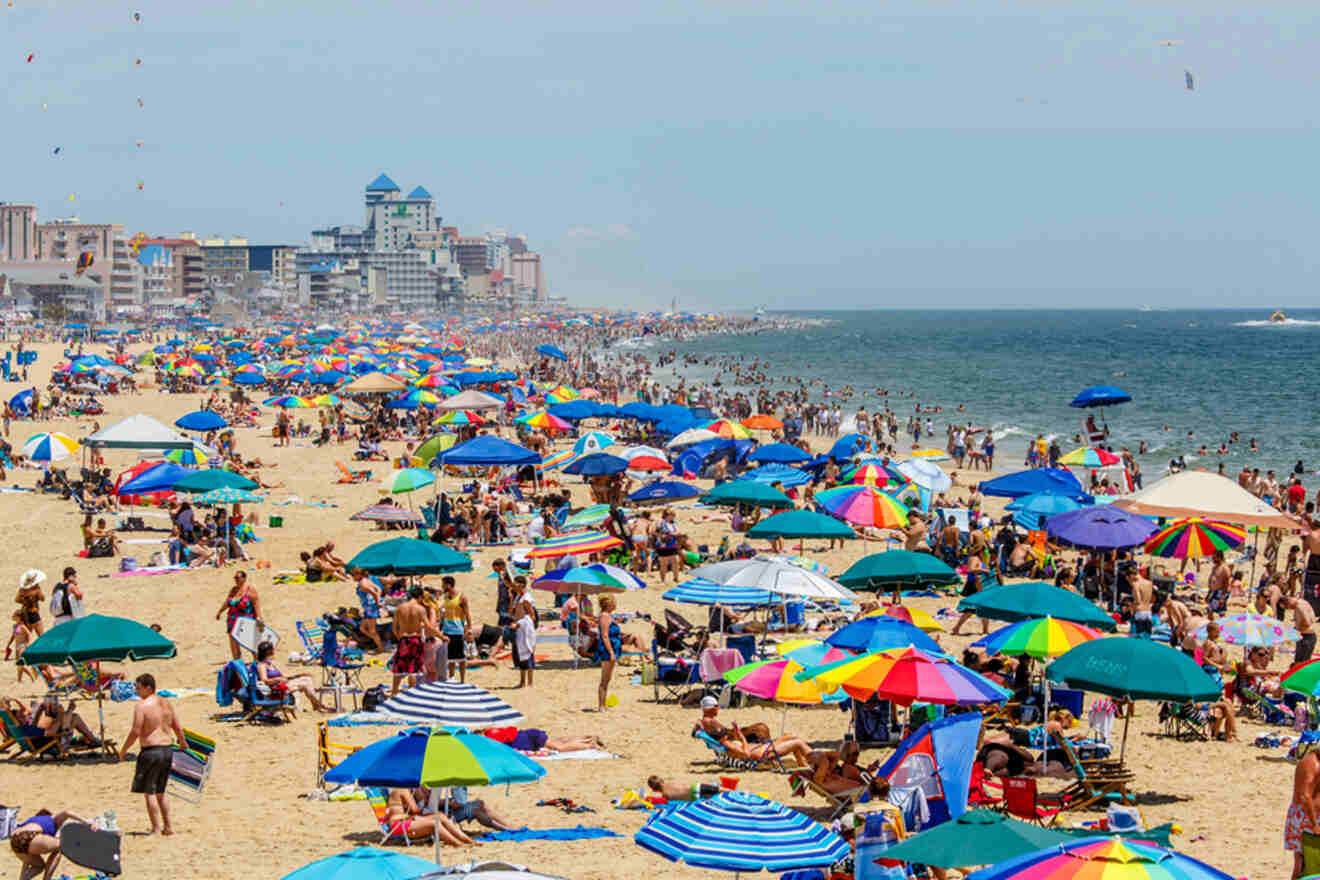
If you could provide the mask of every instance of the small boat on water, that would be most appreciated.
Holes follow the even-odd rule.
[[[1283,323],[1287,321],[1286,315],[1281,311],[1276,311],[1269,318],[1270,322],[1275,323]]]

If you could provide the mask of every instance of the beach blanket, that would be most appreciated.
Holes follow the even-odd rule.
[[[336,716],[325,721],[328,726],[337,727],[392,725],[415,723],[404,718],[393,716],[379,712],[365,712],[360,711]]]
[[[169,538],[163,537],[161,538],[145,538],[119,539],[119,544],[161,544],[169,542]]]
[[[559,752],[547,749],[533,752],[523,752],[521,753],[538,761],[569,760],[590,760],[611,759],[619,757],[606,751],[596,749],[565,752]]]
[[[143,575],[161,575],[186,571],[190,569],[185,565],[176,565],[170,566],[141,568],[131,571],[112,572],[109,577],[129,577]]]
[[[483,840],[506,841],[548,840],[555,841],[566,841],[618,837],[623,836],[606,828],[579,825],[573,828],[563,828],[534,830],[527,827],[513,830],[487,832],[478,836]]]
[[[35,488],[13,487],[0,487],[0,493],[4,493],[8,494],[15,493],[35,493]]]

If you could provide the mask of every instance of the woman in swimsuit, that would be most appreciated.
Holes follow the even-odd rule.
[[[40,637],[44,631],[39,609],[45,597],[40,585],[45,579],[45,574],[40,571],[33,569],[24,573],[20,581],[20,585],[15,600],[23,617],[23,622],[34,635]]]
[[[435,836],[450,846],[477,845],[461,828],[446,815],[439,813],[423,814],[411,792],[405,789],[395,789],[390,792],[387,803],[386,819],[392,829],[399,827],[410,840]]]
[[[370,638],[374,645],[376,651],[383,651],[383,645],[377,631],[377,621],[380,616],[379,602],[381,597],[381,591],[363,569],[355,567],[351,574],[357,580],[356,593],[362,607],[362,620],[360,626],[361,631]]]
[[[327,712],[335,710],[322,704],[318,699],[314,683],[309,675],[301,675],[290,678],[283,675],[273,663],[273,656],[275,652],[275,645],[269,642],[264,642],[258,647],[256,669],[259,683],[264,686],[273,694],[280,694],[292,691],[301,692],[311,703],[314,709],[319,712]]]
[[[598,687],[598,711],[603,712],[606,707],[611,676],[622,649],[621,631],[619,625],[613,621],[612,613],[615,609],[616,603],[613,596],[606,595],[600,599],[600,611],[598,619],[595,659],[601,665],[601,678]]]
[[[731,724],[728,733],[721,743],[733,757],[745,760],[759,760],[775,755],[783,757],[791,754],[800,768],[809,766],[812,758],[811,745],[799,737],[791,736],[783,736],[771,742],[759,744],[749,744],[737,724]]]
[[[20,821],[9,839],[11,850],[24,865],[20,875],[21,880],[33,880],[40,875],[50,880],[60,860],[59,828],[68,820],[90,824],[87,820],[67,811],[54,815],[44,809],[27,819]]]
[[[256,590],[249,585],[246,572],[241,570],[234,573],[234,584],[216,614],[215,619],[219,620],[222,614],[226,616],[226,633],[232,633],[234,624],[241,618],[251,618],[260,622],[262,618],[259,598]],[[229,634],[229,642],[232,659],[239,659],[241,655],[240,645]]]

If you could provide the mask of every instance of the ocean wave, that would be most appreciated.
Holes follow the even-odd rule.
[[[1262,320],[1253,320],[1236,322],[1231,326],[1248,327],[1295,327],[1320,326],[1320,320],[1307,320],[1287,318],[1282,321]]]
[[[1033,436],[1034,432],[1016,425],[1005,423],[995,423],[991,428],[996,438],[999,439],[1016,436]]]

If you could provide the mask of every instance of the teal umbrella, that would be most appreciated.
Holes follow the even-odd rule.
[[[175,644],[149,627],[129,619],[96,614],[91,614],[55,626],[41,636],[24,651],[17,662],[28,666],[70,664],[75,662],[98,661],[116,661],[172,658],[176,653]]]
[[[910,837],[884,852],[884,858],[944,868],[957,868],[976,865],[987,865],[1073,840],[1072,836],[1057,830],[1044,828],[1014,819],[995,811],[979,809],[964,813],[955,820],[943,823]]]
[[[1047,667],[1046,675],[1049,680],[1066,686],[1104,694],[1126,700],[1152,700],[1179,703],[1219,699],[1222,689],[1196,662],[1180,651],[1148,639],[1112,637],[1097,639],[1078,645],[1061,656]],[[1125,716],[1123,743],[1120,753],[1120,761],[1125,753],[1129,712]]]
[[[220,487],[192,497],[193,503],[200,505],[222,505],[236,503],[261,503],[265,500],[260,495],[241,489],[229,487]]]
[[[895,605],[900,599],[902,586],[921,587],[929,585],[951,585],[959,583],[960,579],[955,570],[933,555],[903,550],[892,550],[865,556],[857,561],[837,579],[839,583],[857,590],[878,590],[891,587],[895,592]]]
[[[990,587],[960,601],[958,611],[970,611],[983,618],[1013,622],[1035,618],[1048,617],[1070,621],[1110,632],[1116,631],[1117,626],[1113,619],[1101,609],[1081,595],[1045,582],[1029,582]]]
[[[368,546],[347,562],[347,569],[360,568],[370,573],[389,573],[411,575],[429,574],[470,571],[473,564],[468,556],[443,545],[408,537],[398,537]]]
[[[702,503],[725,506],[743,504],[756,507],[780,509],[788,509],[793,507],[793,501],[781,491],[771,486],[748,480],[737,480],[723,483],[715,487],[700,498]]]
[[[238,474],[220,469],[209,469],[189,473],[180,478],[172,487],[174,491],[193,493],[202,493],[223,488],[250,490],[258,488],[258,483]]]
[[[849,525],[832,517],[812,511],[802,510],[793,510],[774,515],[759,522],[746,533],[749,538],[851,539],[857,536]]]
[[[361,847],[315,861],[284,876],[281,880],[358,880],[368,877],[378,880],[411,880],[436,869],[436,863],[421,858],[374,847]]]

